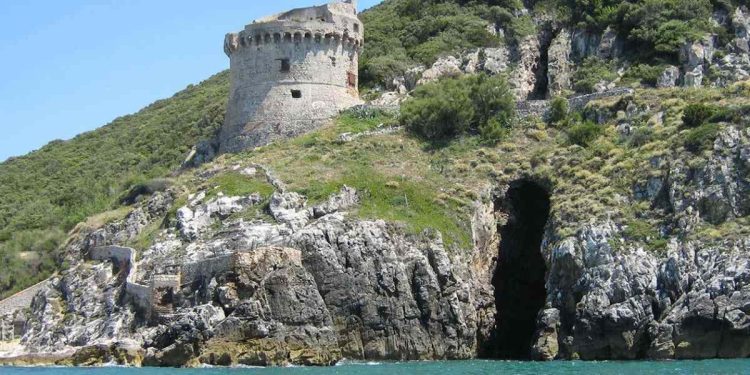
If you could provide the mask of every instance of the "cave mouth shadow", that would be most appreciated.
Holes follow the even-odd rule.
[[[530,352],[538,314],[544,306],[546,299],[545,277],[546,265],[541,251],[541,247],[550,211],[550,194],[543,186],[536,182],[524,179],[513,182],[505,195],[496,202],[495,209],[507,215],[507,222],[498,228],[501,239],[498,251],[497,265],[492,282],[495,290],[496,318],[495,330],[487,351],[490,358],[503,359],[526,360],[530,359]]]

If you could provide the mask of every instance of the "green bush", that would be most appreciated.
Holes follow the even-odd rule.
[[[710,104],[698,103],[689,105],[684,109],[682,118],[683,122],[683,126],[690,128],[695,128],[700,126],[719,113],[719,108]]]
[[[504,77],[481,74],[456,78],[447,78],[419,87],[413,92],[413,98],[402,103],[399,121],[410,131],[430,141],[444,141],[469,132],[480,134],[484,140],[491,142],[499,140],[510,126],[515,113],[515,100]]]
[[[666,249],[668,242],[661,236],[657,227],[645,220],[639,219],[634,219],[629,221],[623,233],[627,239],[645,243],[648,250],[659,253],[664,251]]]
[[[562,97],[556,97],[552,99],[550,104],[549,119],[551,123],[560,123],[568,117],[570,110],[568,100]]]
[[[509,123],[515,111],[516,103],[506,79],[500,76],[489,76],[485,74],[480,74],[463,78],[467,81],[470,97],[475,110],[475,118],[472,120],[473,126],[477,128],[498,116],[503,116],[498,123]]]
[[[694,153],[698,153],[711,147],[717,137],[721,127],[717,124],[705,124],[690,130],[685,134],[684,141],[684,145],[686,149]]]
[[[659,65],[637,64],[628,69],[623,76],[623,80],[627,82],[638,82],[636,83],[652,86],[656,86],[659,78],[664,71],[666,67],[665,65]]]
[[[591,93],[595,91],[595,85],[603,81],[614,81],[617,77],[613,61],[606,61],[597,57],[590,57],[585,59],[573,75],[572,80],[573,87],[576,92],[583,93]]]
[[[497,46],[502,38],[492,35],[487,28],[487,24],[498,22],[504,25],[510,38],[533,32],[533,24],[528,16],[517,17],[512,14],[524,6],[518,1],[458,1],[448,0],[432,1],[410,0],[388,0],[363,12],[360,16],[366,28],[367,47],[363,50],[360,60],[360,81],[362,86],[369,87],[383,86],[395,76],[403,73],[407,67],[419,64],[430,65],[442,55],[479,47]]]
[[[439,82],[418,87],[413,94],[413,98],[404,102],[401,107],[400,122],[412,132],[429,140],[437,140],[454,137],[468,131],[475,113],[465,80],[451,78],[441,80]]]
[[[628,143],[631,147],[635,147],[635,148],[643,146],[649,143],[653,138],[654,133],[652,129],[648,127],[640,127],[635,129],[629,138]]]
[[[490,119],[485,123],[480,125],[479,128],[480,136],[483,142],[490,145],[495,144],[507,137],[511,126],[511,119],[504,115],[500,115]]]
[[[599,137],[603,132],[605,128],[589,121],[588,121],[571,126],[567,131],[568,137],[570,143],[585,147],[589,145]]]

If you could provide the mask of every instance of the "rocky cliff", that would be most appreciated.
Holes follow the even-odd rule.
[[[94,230],[84,230],[74,236],[64,251],[71,268],[49,281],[34,300],[16,363],[33,363],[34,353],[70,353],[57,363],[91,364],[112,362],[169,366],[206,364],[223,365],[332,364],[342,359],[459,359],[476,357],[617,359],[747,357],[750,353],[747,308],[750,298],[750,262],[748,237],[708,239],[689,235],[706,222],[735,222],[747,216],[748,177],[750,138],[747,129],[728,127],[717,139],[703,167],[689,167],[676,155],[665,155],[651,163],[666,174],[634,185],[631,197],[620,198],[648,204],[644,214],[665,215],[666,247],[657,252],[630,238],[623,220],[594,214],[577,225],[564,216],[562,183],[519,171],[508,176],[509,182],[487,187],[470,207],[472,248],[448,247],[439,232],[412,233],[400,224],[360,219],[354,214],[368,194],[346,186],[320,203],[308,205],[304,196],[289,190],[280,179],[256,165],[216,166],[193,174],[190,186],[201,186],[224,173],[238,173],[251,182],[273,187],[270,195],[227,196],[207,190],[188,192],[172,190],[156,194],[136,205],[126,217]],[[154,238],[149,246],[121,256],[107,246],[136,244],[145,234]],[[265,204],[267,214],[247,216]],[[159,284],[166,276],[178,279],[176,283]],[[145,291],[135,290],[129,284],[142,285]],[[573,224],[573,232],[562,229]]]
[[[746,10],[738,7],[732,14],[714,14],[715,23],[734,25],[729,44],[720,45],[716,34],[685,42],[674,52],[680,64],[662,67],[652,83],[628,81],[625,42],[611,27],[599,33],[536,18],[540,30],[511,43],[447,54],[428,67],[415,65],[383,85],[375,104],[350,110],[319,131],[236,155],[224,155],[172,175],[168,189],[132,193],[124,208],[72,231],[60,257],[68,267],[42,285],[24,316],[23,338],[14,351],[2,353],[5,363],[122,364],[159,366],[333,364],[343,359],[396,360],[495,358],[553,360],[726,358],[750,356],[750,125]],[[520,117],[503,142],[489,146],[470,135],[439,148],[393,125],[393,105],[406,99],[413,88],[448,77],[479,73],[506,74],[519,101]],[[550,97],[566,97],[574,120],[590,126],[583,140],[547,115]],[[610,71],[587,84],[595,94],[573,95],[579,73],[591,56],[612,64]],[[497,34],[503,25],[488,25]],[[698,124],[689,123],[705,112]]]

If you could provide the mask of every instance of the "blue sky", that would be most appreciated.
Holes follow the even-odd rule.
[[[158,99],[168,97],[192,83],[196,83],[228,67],[228,59],[223,52],[223,39],[226,32],[237,31],[256,18],[293,8],[322,4],[327,0],[217,0],[0,0],[0,143],[0,161],[32,151],[55,139],[68,139],[78,134],[104,125],[117,117],[134,112]],[[376,4],[381,0],[359,0],[359,7],[361,11]]]

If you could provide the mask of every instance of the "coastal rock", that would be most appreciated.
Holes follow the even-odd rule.
[[[570,59],[571,51],[571,38],[570,33],[563,28],[553,40],[548,50],[548,65],[547,69],[548,93],[548,97],[554,97],[562,94],[571,88],[571,77],[573,65]]]
[[[515,53],[514,60],[518,61],[517,65],[511,75],[510,83],[514,90],[515,97],[519,100],[525,100],[533,91],[536,85],[537,77],[536,73],[540,63],[541,57],[541,48],[539,40],[535,35],[531,35],[524,38],[519,44]]]
[[[463,73],[461,69],[462,64],[459,59],[453,56],[447,56],[439,59],[428,69],[423,72],[422,75],[417,84],[420,85],[432,82],[445,77],[455,77],[460,75]]]
[[[678,84],[680,77],[680,73],[679,68],[669,65],[671,66],[666,67],[660,76],[657,82],[657,87],[662,88],[670,88],[674,87]]]

